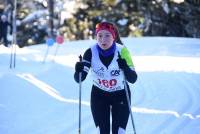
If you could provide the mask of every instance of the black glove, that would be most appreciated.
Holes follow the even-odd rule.
[[[83,71],[84,67],[84,66],[83,62],[77,62],[75,66],[75,71],[78,72],[78,73]]]
[[[121,58],[118,58],[117,60],[119,68],[123,70],[127,68],[128,66],[126,60]]]

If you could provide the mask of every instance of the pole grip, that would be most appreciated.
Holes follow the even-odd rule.
[[[122,59],[119,51],[118,52],[118,58],[121,59]]]

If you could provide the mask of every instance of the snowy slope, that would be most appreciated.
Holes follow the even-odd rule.
[[[49,48],[49,54],[44,64],[44,56],[47,49],[46,44],[17,49],[17,60],[15,69],[9,69],[10,49],[0,46],[0,134],[78,134],[78,84],[74,82],[73,77],[75,63],[78,59],[79,54],[83,54],[86,49],[96,42],[93,40],[86,40],[84,41],[79,41],[65,42],[65,44],[59,46],[57,55],[55,57],[55,52],[57,45]],[[132,108],[137,134],[200,134],[200,107],[199,103],[200,99],[200,39],[179,38],[145,37],[147,38],[123,38],[124,42],[132,54],[135,66],[138,73],[138,81],[133,85],[131,85],[132,95]],[[91,77],[89,76],[82,86],[82,134],[95,134],[95,128],[90,110],[90,103]],[[130,120],[127,127],[127,134],[132,134],[132,128]]]

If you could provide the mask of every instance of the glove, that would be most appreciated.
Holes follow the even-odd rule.
[[[75,71],[79,73],[83,71],[84,67],[84,66],[83,62],[77,62],[75,66]]]
[[[119,68],[123,70],[127,68],[128,66],[126,60],[121,58],[118,58],[117,60]]]

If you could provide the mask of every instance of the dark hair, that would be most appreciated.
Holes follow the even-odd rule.
[[[121,40],[118,28],[117,27],[114,23],[108,22],[103,22],[105,23],[109,23],[107,24],[113,25],[115,32],[116,35],[115,42],[119,44],[123,45],[123,42]]]
[[[116,37],[115,42],[119,44],[123,45],[123,41],[122,43],[120,36],[119,31],[116,25],[112,23],[115,29]]]

